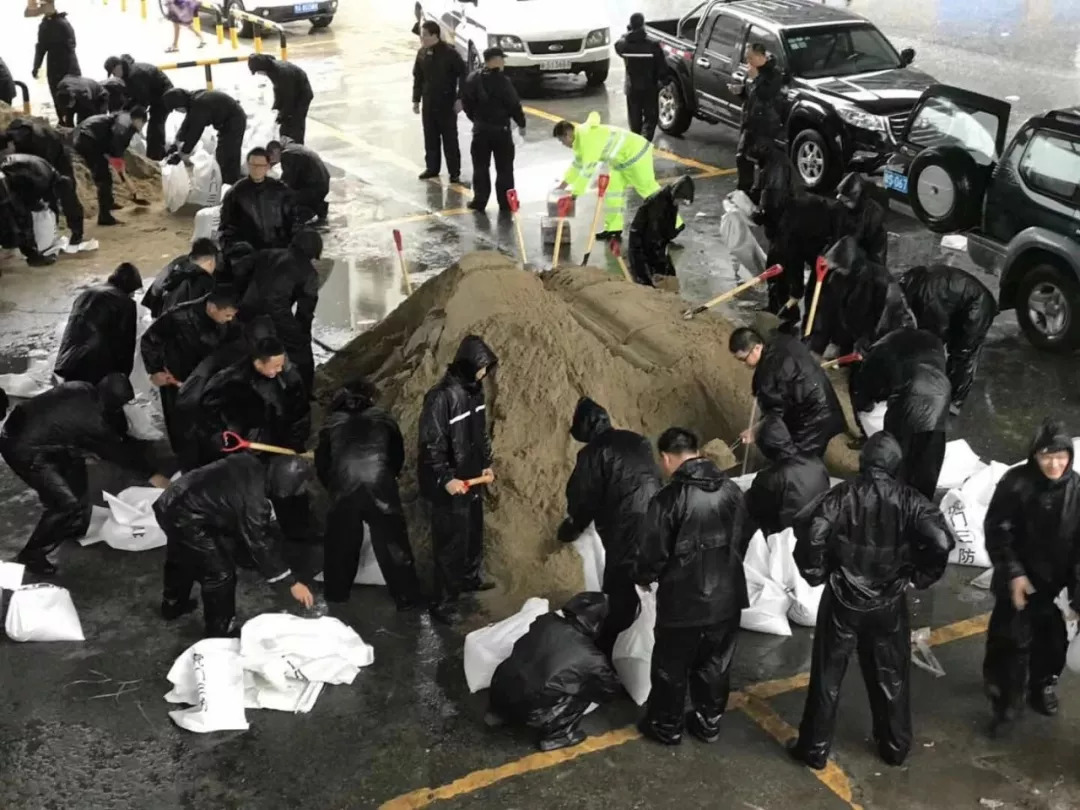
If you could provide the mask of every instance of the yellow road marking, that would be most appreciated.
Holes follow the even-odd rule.
[[[981,634],[986,632],[988,625],[990,613],[979,615],[938,628],[930,633],[929,646],[935,646]]]

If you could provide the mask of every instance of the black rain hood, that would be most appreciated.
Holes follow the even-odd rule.
[[[829,268],[828,272],[847,276],[858,272],[866,263],[865,256],[860,249],[856,240],[850,236],[845,236],[832,245],[826,252],[824,256]]]
[[[322,255],[323,245],[322,237],[318,232],[311,230],[302,230],[295,235],[291,241],[291,247],[295,249],[308,259],[313,261],[320,259]]]
[[[837,188],[836,198],[850,208],[857,208],[861,202],[866,191],[865,182],[857,172],[851,172],[842,179]]]
[[[134,399],[134,391],[128,376],[118,372],[113,372],[102,378],[96,385],[102,403],[106,411],[117,411]]]
[[[274,64],[277,60],[274,56],[267,54],[254,53],[249,55],[247,61],[249,69],[252,74],[259,72],[268,73],[273,71]]]
[[[591,638],[596,638],[609,612],[608,598],[604,593],[596,592],[582,592],[571,598],[562,608],[563,614]]]
[[[780,419],[768,419],[759,428],[756,443],[761,452],[769,461],[776,462],[792,458],[799,455],[787,425]]]
[[[671,185],[671,194],[673,198],[686,204],[692,204],[694,200],[695,188],[692,178],[688,175],[684,175]]]
[[[481,368],[486,368],[488,377],[494,373],[498,360],[494,353],[479,336],[470,334],[465,337],[460,344],[450,369],[468,385],[474,385],[479,384],[476,378],[476,374]]]
[[[882,431],[870,437],[862,449],[860,455],[860,474],[867,476],[873,476],[875,472],[883,473],[891,478],[895,478],[900,468],[903,459],[901,447],[895,438],[889,433]]]
[[[9,406],[9,399],[5,391],[0,387],[0,420],[6,417]]]
[[[1062,424],[1056,420],[1048,417],[1042,423],[1036,432],[1029,447],[1028,463],[1035,470],[1039,470],[1035,455],[1040,452],[1067,452],[1069,456],[1069,464],[1065,472],[1060,479],[1053,481],[1044,478],[1050,485],[1067,480],[1074,464],[1074,446],[1071,438]]]
[[[115,270],[111,273],[107,280],[109,284],[129,295],[141,289],[143,283],[141,277],[139,270],[132,264],[128,262],[124,262],[117,266]]]
[[[313,472],[311,464],[299,456],[281,456],[270,459],[267,465],[266,479],[267,493],[270,497],[279,498],[287,498],[298,494],[312,476]]]
[[[673,481],[683,482],[707,492],[717,492],[728,478],[715,464],[712,460],[702,456],[698,456],[687,460],[676,470],[672,477]]]
[[[362,378],[347,384],[335,392],[331,401],[330,410],[334,412],[360,413],[373,406],[378,397],[378,389],[368,380]]]
[[[130,54],[124,54],[118,57],[113,55],[107,58],[104,64],[105,72],[111,76],[116,67],[121,66],[122,78],[126,79],[130,76],[131,68],[135,60]]]
[[[162,106],[167,110],[171,111],[180,109],[189,110],[191,102],[191,92],[182,88],[173,87],[165,92],[162,96]]]
[[[587,396],[582,396],[579,400],[574,412],[570,434],[576,441],[587,444],[601,434],[612,428],[608,412],[603,407]]]

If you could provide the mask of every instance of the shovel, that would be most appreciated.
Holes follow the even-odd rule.
[[[278,446],[248,441],[232,431],[223,431],[222,436],[222,452],[229,453],[247,449],[286,455],[298,455],[305,458],[312,458],[315,453],[309,452],[300,454],[291,449]]]
[[[413,289],[407,267],[406,261],[403,254],[403,245],[402,236],[400,230],[394,228],[393,233],[393,237],[397,254],[402,272],[405,286],[406,294],[411,296]]]
[[[494,480],[494,476],[486,475],[466,480],[463,482],[467,491],[475,486],[491,484]]]
[[[816,281],[814,293],[812,299],[810,310],[807,317],[804,332],[804,337],[809,336],[812,331],[821,295],[823,283],[828,270],[828,265],[824,257],[819,256],[816,263],[815,269]]]
[[[560,260],[562,239],[565,221],[570,209],[573,198],[569,196],[564,196],[559,198],[557,205],[558,209],[557,215],[558,219],[556,230],[552,266],[552,270],[557,268]]]
[[[762,282],[779,275],[784,271],[780,265],[774,265],[761,273],[733,289],[721,294],[702,304],[687,310],[683,314],[684,319],[691,319],[695,315],[705,311],[738,295],[748,289]]]
[[[514,223],[518,245],[519,259],[519,263],[520,269],[525,270],[526,256],[525,245],[519,215],[520,203],[518,195],[515,189],[509,189],[506,193],[507,201],[511,211]]]
[[[835,368],[862,361],[863,357],[859,352],[853,352],[846,355],[840,356],[822,363],[820,368],[825,369]]]
[[[601,174],[598,178],[598,195],[596,207],[590,229],[585,252],[581,266],[587,265],[595,240],[596,229],[599,225],[605,195],[610,179],[609,174]]]
[[[615,257],[626,281],[632,283],[632,278],[625,262],[621,255],[621,244],[619,238],[613,238],[609,243],[610,250]]]

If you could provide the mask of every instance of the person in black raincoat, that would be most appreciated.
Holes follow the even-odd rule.
[[[970,391],[986,336],[999,309],[993,295],[975,276],[963,270],[945,265],[934,265],[929,267],[914,267],[904,274],[899,282],[919,328],[931,332],[945,343],[947,354],[947,373],[952,389],[951,410],[958,414]]]
[[[112,373],[103,378],[96,386],[85,382],[64,383],[16,406],[8,417],[0,434],[0,454],[14,473],[39,495],[42,506],[42,514],[26,545],[15,559],[34,574],[49,575],[56,573],[56,567],[47,556],[66,540],[76,540],[85,534],[89,526],[92,506],[88,490],[86,458],[96,457],[149,477],[154,486],[167,486],[168,479],[152,473],[140,445],[127,435],[127,421],[122,408],[135,397],[130,381],[122,373]]]
[[[439,177],[441,162],[440,145],[445,156],[451,184],[460,182],[460,153],[457,128],[457,114],[462,111],[461,91],[468,74],[464,61],[455,48],[441,40],[439,24],[426,20],[421,26],[421,45],[414,64],[412,98],[413,114],[421,114],[424,134],[426,170],[419,177],[423,180]]]
[[[265,463],[248,452],[224,458],[186,474],[168,487],[153,505],[155,515],[167,538],[161,616],[170,621],[194,610],[196,605],[190,594],[196,581],[200,586],[206,637],[224,637],[235,633],[236,593],[236,570],[238,561],[250,559],[268,583],[287,593],[308,609],[315,601],[306,584],[299,582],[281,558],[277,531],[273,521],[269,498],[291,497],[302,489],[311,475],[310,463],[295,457],[275,457]]]
[[[655,287],[653,277],[658,275],[675,276],[675,268],[668,254],[668,247],[682,229],[678,224],[679,206],[692,204],[694,197],[694,183],[688,175],[672,183],[664,186],[645,200],[635,214],[630,227],[628,246],[629,269],[636,283]]]
[[[70,230],[69,245],[77,245],[83,241],[83,209],[71,179],[61,174],[43,158],[30,154],[10,153],[10,145],[0,150],[0,172],[9,191],[12,224],[20,232],[19,245],[31,266],[52,263],[39,253],[33,226],[33,212],[48,208],[57,217],[61,209]]]
[[[483,578],[483,510],[482,487],[469,488],[465,482],[471,479],[488,476],[494,479],[491,439],[487,426],[483,379],[495,373],[498,358],[479,336],[467,335],[462,341],[445,375],[425,396],[419,422],[419,447],[417,471],[421,496],[430,504],[434,563],[434,599],[432,617],[450,624],[458,618],[457,599],[463,592],[489,589],[493,584]]]
[[[16,87],[11,72],[2,58],[0,58],[0,101],[12,107],[16,95]]]
[[[91,116],[109,112],[109,94],[102,85],[92,79],[86,77],[69,75],[60,80],[56,88],[54,95],[59,125],[65,127],[73,127]]]
[[[149,120],[146,133],[147,157],[151,160],[161,160],[165,155],[165,122],[170,111],[164,103],[164,94],[174,87],[167,75],[153,64],[135,61],[131,55],[125,54],[118,56],[111,56],[103,63],[106,74],[123,82],[128,106],[141,106],[149,112]]]
[[[729,350],[738,359],[754,370],[752,392],[758,403],[762,425],[772,419],[783,421],[798,452],[807,456],[823,457],[830,440],[845,430],[845,421],[839,401],[827,375],[802,341],[790,335],[776,334],[766,342],[756,331],[748,327],[740,327],[733,332],[729,340]],[[751,427],[740,436],[744,442],[754,441],[754,431]]]
[[[128,377],[133,369],[137,318],[136,304],[131,296],[142,287],[141,275],[135,266],[126,262],[119,265],[108,278],[105,284],[96,285],[84,290],[75,300],[59,347],[54,372],[67,382],[80,381],[96,384],[107,375],[116,372]]]
[[[281,164],[281,181],[292,191],[297,223],[309,223],[314,218],[319,226],[326,224],[329,206],[326,200],[330,190],[330,173],[322,159],[314,150],[297,143],[283,144],[277,141],[271,141],[266,146],[270,166]]]
[[[240,318],[247,322],[258,316],[267,316],[273,324],[277,336],[282,342],[290,360],[297,368],[308,391],[312,391],[314,378],[314,363],[311,332],[319,291],[319,278],[312,261],[320,258],[322,251],[322,238],[315,231],[305,230],[296,234],[289,248],[265,250],[256,254],[253,273],[245,289],[240,308]]]
[[[209,463],[220,457],[221,451],[220,435],[215,436],[204,428],[201,404],[203,394],[210,381],[220,372],[250,355],[255,341],[241,338],[225,342],[199,363],[178,388],[172,416],[172,428],[181,438],[181,447],[175,450],[181,470],[188,471]],[[266,337],[273,337],[272,327],[268,327]]]
[[[193,241],[188,253],[174,258],[154,279],[142,300],[142,306],[148,309],[154,318],[158,318],[165,312],[181,304],[205,296],[214,289],[219,250],[217,244],[211,238],[200,238]]]
[[[129,105],[129,99],[125,83],[122,79],[112,76],[110,76],[101,83],[106,93],[107,99],[107,112],[119,112]],[[148,130],[151,128],[148,122]]]
[[[364,379],[349,384],[336,392],[331,402],[329,414],[320,431],[315,456],[315,464],[319,479],[331,497],[324,543],[324,571],[326,600],[333,602],[346,602],[359,566],[365,523],[370,532],[370,541],[388,590],[400,611],[408,610],[425,604],[417,576],[397,481],[405,460],[403,439],[396,421],[388,411],[374,405],[378,391]]]
[[[225,286],[220,286],[203,297],[174,306],[152,322],[140,340],[140,350],[144,365],[151,382],[159,391],[166,430],[174,453],[181,456],[184,437],[175,411],[179,389],[199,364],[233,336],[229,325],[237,314],[238,306],[234,291]]]
[[[890,333],[872,346],[861,362],[853,365],[850,383],[853,410],[857,413],[872,410],[876,402],[888,402],[883,427],[899,441],[903,455],[898,480],[908,484],[930,499],[934,496],[945,453],[947,420],[951,389],[946,372],[945,350],[940,340],[928,331],[905,328]]]
[[[1064,667],[1068,643],[1063,615],[1053,600],[1066,587],[1073,610],[1080,608],[1080,475],[1074,469],[1074,447],[1069,433],[1056,420],[1044,420],[1032,441],[1026,465],[1010,468],[998,483],[990,502],[984,524],[986,544],[994,569],[991,587],[996,599],[988,629],[983,672],[986,691],[992,705],[995,728],[1014,719],[1025,698],[1036,711],[1049,716],[1058,713],[1057,680]]]
[[[134,107],[130,111],[97,115],[88,118],[76,128],[73,143],[75,151],[83,158],[89,168],[97,189],[98,207],[98,225],[107,226],[119,224],[111,212],[118,207],[113,196],[112,169],[121,174],[124,170],[124,155],[134,135],[142,129],[146,122],[146,111],[140,107]]]
[[[76,52],[76,39],[74,30],[65,12],[57,12],[53,0],[46,0],[35,9],[27,8],[25,16],[43,15],[39,25],[32,70],[32,77],[36,80],[43,62],[46,66],[47,79],[55,108],[59,109],[60,105],[57,96],[59,82],[66,76],[81,76],[81,71]]]
[[[759,42],[753,42],[746,47],[745,60],[749,66],[748,78],[743,84],[733,85],[728,88],[743,98],[741,125],[736,157],[738,173],[738,189],[749,193],[755,184],[755,163],[753,157],[757,145],[775,139],[782,134],[783,127],[779,112],[778,103],[784,84],[783,74],[767,51],[765,45]]]
[[[850,655],[856,650],[870,703],[874,736],[881,758],[890,765],[901,766],[909,752],[912,740],[909,679],[911,647],[906,589],[910,586],[927,589],[943,575],[954,542],[941,511],[918,492],[895,479],[901,460],[900,445],[885,431],[871,437],[861,451],[859,476],[838,485],[795,519],[796,543],[794,558],[802,575],[811,586],[825,585],[815,629],[809,688],[798,737],[789,748],[792,756],[814,769],[824,769],[830,751],[841,685]]]
[[[596,642],[601,650],[609,656],[619,634],[633,623],[639,608],[639,600],[634,585],[633,566],[642,543],[642,528],[650,500],[661,487],[660,474],[649,442],[645,437],[631,431],[613,428],[606,410],[590,398],[581,396],[574,412],[570,434],[574,439],[587,445],[578,452],[575,467],[566,485],[567,516],[559,530],[559,538],[565,542],[574,542],[593,522],[605,550],[603,590],[609,601],[607,619]]]
[[[612,700],[622,691],[619,679],[605,655],[599,650],[594,640],[607,614],[607,599],[603,593],[583,592],[570,599],[561,609],[562,614],[550,612],[538,617],[515,643],[509,656],[496,669],[491,680],[489,724],[507,722],[536,731],[538,748],[543,752],[578,745],[588,736],[577,726],[591,703],[603,704]]]
[[[74,171],[69,151],[62,136],[54,128],[45,126],[29,118],[17,118],[12,120],[4,134],[14,147],[16,154],[29,154],[38,156],[50,163],[56,171],[70,180],[74,190],[75,186]]]
[[[730,669],[735,651],[741,611],[749,605],[742,559],[749,539],[747,513],[742,492],[712,461],[700,455],[697,436],[682,428],[669,428],[656,442],[669,482],[651,501],[645,523],[644,540],[636,565],[636,582],[644,588],[657,581],[655,640],[651,666],[651,691],[639,729],[649,738],[670,746],[680,743],[684,726],[703,742],[715,742],[720,736],[719,722],[725,711],[730,691]],[[688,688],[693,709],[687,718],[685,707]]]
[[[671,76],[666,57],[658,42],[649,38],[646,33],[644,16],[640,12],[631,15],[627,31],[614,45],[614,50],[625,62],[625,91],[627,102],[627,117],[629,130],[640,135],[652,142],[658,121],[659,111],[658,95],[660,88]]]
[[[831,480],[821,457],[799,453],[784,422],[778,419],[771,419],[764,422],[758,431],[756,442],[759,449],[769,462],[769,466],[757,473],[746,495],[747,508],[753,525],[767,536],[778,533],[792,526],[796,515],[816,498],[829,490]]]
[[[252,74],[260,73],[268,77],[272,83],[274,97],[272,109],[277,111],[277,122],[280,127],[280,135],[298,144],[304,143],[308,110],[313,99],[313,92],[306,72],[294,63],[277,59],[272,55],[256,53],[248,56],[248,67]]]
[[[842,233],[853,237],[870,262],[887,268],[888,236],[885,227],[885,209],[873,198],[871,189],[858,173],[853,172],[846,175],[838,184],[836,198],[843,206]]]
[[[234,186],[240,177],[241,150],[247,123],[247,115],[237,100],[220,90],[199,90],[191,91],[173,87],[162,94],[161,105],[167,116],[170,111],[183,110],[186,114],[176,136],[176,141],[168,148],[169,161],[174,164],[190,156],[198,144],[207,126],[213,127],[218,135],[215,155],[221,174],[223,184]]]
[[[247,154],[248,176],[236,182],[224,196],[221,207],[219,231],[221,242],[227,256],[235,244],[245,242],[254,250],[289,247],[299,218],[292,191],[283,182],[266,175],[270,166],[268,151],[262,148],[254,148]]]

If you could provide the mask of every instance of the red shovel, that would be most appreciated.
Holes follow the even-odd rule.
[[[684,319],[690,319],[695,315],[700,313],[736,296],[746,290],[762,282],[779,275],[784,271],[780,265],[774,265],[761,273],[733,289],[721,294],[702,304],[687,310],[683,314]]]
[[[821,368],[826,369],[839,367],[862,361],[863,357],[859,352],[852,352],[852,353],[834,358],[834,359],[826,361],[821,364]]]
[[[598,178],[598,195],[596,207],[589,234],[585,253],[580,266],[584,266],[588,263],[595,240],[596,229],[599,225],[604,199],[611,177],[607,174],[601,174]]]
[[[823,283],[828,270],[828,264],[824,257],[819,256],[815,267],[816,283],[810,310],[808,314],[804,331],[804,337],[809,336],[811,334],[822,290]]]
[[[484,485],[491,484],[494,480],[494,475],[484,475],[476,478],[469,479],[463,482],[467,491],[473,487],[480,485]]]
[[[609,247],[619,266],[626,281],[632,283],[632,278],[626,263],[621,254],[621,243],[618,237],[610,239]]]
[[[511,211],[514,222],[519,252],[519,266],[524,271],[526,259],[525,246],[519,215],[520,203],[516,189],[509,189],[506,193],[507,201]]]
[[[413,290],[407,269],[407,265],[403,253],[403,242],[401,232],[397,229],[393,229],[393,238],[403,276],[406,294],[411,295]]]
[[[223,431],[222,436],[222,452],[231,453],[243,450],[252,450],[287,455],[299,455],[306,458],[311,458],[314,454],[310,452],[301,454],[291,449],[278,446],[248,441],[233,431]]]

